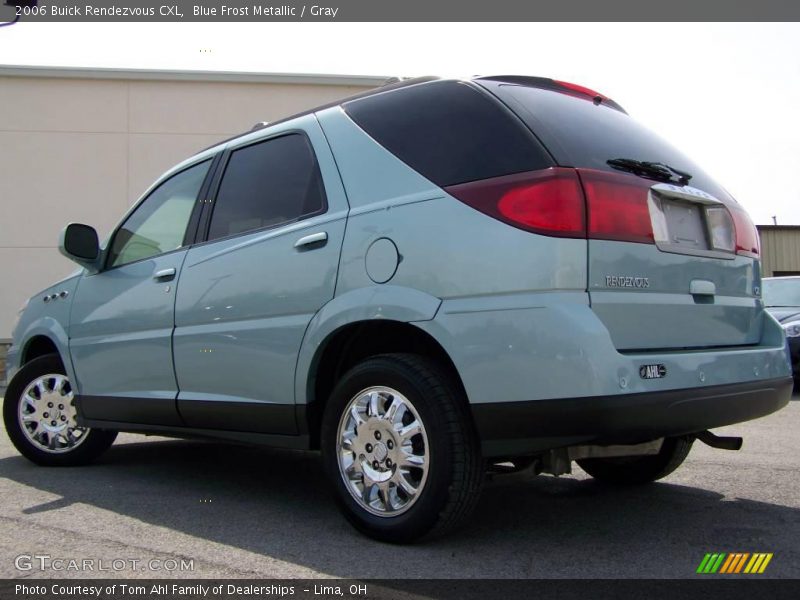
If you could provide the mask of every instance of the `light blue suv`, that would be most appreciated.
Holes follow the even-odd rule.
[[[31,298],[21,313],[8,359],[12,376],[3,411],[9,436],[21,453],[42,465],[76,465],[97,458],[121,431],[216,438],[319,451],[344,514],[360,531],[379,539],[402,543],[449,530],[474,507],[486,469],[566,473],[574,460],[594,478],[623,484],[654,481],[680,466],[695,438],[721,448],[739,448],[740,438],[719,438],[707,430],[769,414],[787,404],[792,384],[786,341],[778,323],[762,308],[758,234],[744,210],[698,166],[631,119],[617,103],[586,88],[548,79],[506,76],[468,80],[409,80],[274,123],[205,150],[170,170],[145,193],[102,246],[91,226],[71,224],[63,232],[60,251],[83,267],[79,272]]]

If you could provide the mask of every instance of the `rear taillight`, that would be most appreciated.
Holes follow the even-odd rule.
[[[520,229],[550,236],[621,241],[654,244],[656,240],[668,242],[667,225],[660,210],[656,210],[655,218],[651,217],[650,191],[655,182],[634,175],[597,170],[554,167],[544,170],[510,175],[445,187],[449,194],[481,212]],[[732,199],[724,198],[724,204],[705,208],[705,216],[709,229],[711,248],[757,258],[760,250],[758,232],[747,214]]]
[[[580,181],[574,169],[553,167],[545,170],[498,177],[485,180],[455,185],[445,188],[451,195],[479,211],[521,229],[550,236],[583,238],[586,234],[585,204]]]
[[[760,242],[758,232],[755,226],[747,213],[737,205],[727,204],[729,210],[733,219],[736,236],[736,253],[742,255],[754,258],[758,258],[760,254]]]
[[[601,239],[647,243],[654,243],[648,205],[648,193],[651,182],[633,176],[592,170],[553,167],[545,170],[505,176],[457,185],[446,188],[451,195],[481,212],[521,229],[552,236]]]
[[[588,218],[588,238],[654,244],[654,238],[648,203],[648,194],[653,182],[631,175],[586,169],[577,169],[586,195]]]

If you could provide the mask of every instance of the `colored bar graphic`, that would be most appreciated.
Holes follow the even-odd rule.
[[[773,556],[773,553],[768,553],[765,557],[763,562],[762,562],[758,571],[759,574],[764,572],[767,566],[771,560]]]
[[[748,557],[750,556],[749,553],[745,553],[743,554],[742,554],[740,559],[736,565],[735,571],[731,571],[739,574],[742,569]]]
[[[729,573],[734,573],[737,567],[742,556],[742,554],[740,553],[735,553],[734,556],[734,560],[732,563]]]
[[[705,573],[705,569],[712,555],[710,553],[706,553],[703,559],[698,567],[696,571],[696,573]]]
[[[736,555],[734,554],[729,554],[727,558],[723,564],[720,570],[720,573],[728,573],[731,566],[735,559]]]
[[[719,572],[722,573],[733,573],[735,570],[741,557],[741,553],[732,553],[728,555],[728,561],[727,559]]]
[[[760,566],[763,561],[765,554],[761,553],[754,553],[748,565],[745,569],[745,573],[757,573]]]
[[[713,574],[717,573],[722,574],[757,574],[764,573],[767,566],[773,557],[773,553],[743,553],[706,553],[703,558],[696,571],[699,574]]]
[[[726,554],[721,552],[718,556],[718,557],[714,563],[711,567],[709,571],[709,573],[716,573],[721,565],[721,564],[726,556]]]
[[[718,553],[714,553],[710,556],[709,560],[704,569],[703,572],[707,574],[710,573],[719,556],[719,554]]]

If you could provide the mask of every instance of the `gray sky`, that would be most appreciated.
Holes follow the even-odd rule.
[[[800,224],[800,24],[561,24],[537,23],[475,24],[367,24],[333,23],[229,24],[225,23],[87,24],[23,23],[0,29],[0,63],[9,64],[253,71],[299,73],[373,74],[407,76],[429,75],[521,74],[551,77],[584,85],[619,101],[633,117],[650,127],[695,159],[746,207],[757,223],[771,223],[774,214],[780,224]]]

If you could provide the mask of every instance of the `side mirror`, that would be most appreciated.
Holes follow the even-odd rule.
[[[97,264],[100,253],[98,234],[94,228],[88,225],[75,223],[70,223],[62,230],[59,241],[59,250],[61,254],[82,266],[94,271],[97,271]]]

